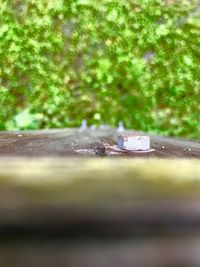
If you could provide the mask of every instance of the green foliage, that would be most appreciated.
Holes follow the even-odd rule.
[[[163,0],[100,0],[19,0],[15,1],[7,0],[0,0],[0,96],[0,129],[21,129],[78,126],[81,120],[85,118],[92,124],[107,123],[116,126],[119,120],[123,120],[126,127],[165,134],[186,136],[200,138],[199,114],[200,110],[199,98],[200,89],[200,66],[199,62],[200,52],[200,14],[194,10],[195,2],[183,0],[168,4]]]

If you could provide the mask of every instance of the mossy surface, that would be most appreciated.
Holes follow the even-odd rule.
[[[76,127],[81,124],[82,119],[87,119],[89,124],[99,126],[102,122],[114,126],[123,119],[125,126],[130,129],[135,129],[177,136],[187,136],[193,138],[200,138],[199,119],[199,81],[200,67],[199,63],[200,27],[198,1],[130,0],[123,1],[119,0],[70,0],[66,1],[58,0],[25,0],[11,1],[2,1],[2,7],[0,11],[0,96],[0,130]]]

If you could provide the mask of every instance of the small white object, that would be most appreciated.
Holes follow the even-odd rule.
[[[118,137],[118,147],[119,149],[130,150],[130,151],[135,150],[143,150],[141,151],[149,150],[150,148],[150,138],[148,136],[144,136],[126,135],[121,135],[119,136]]]
[[[20,134],[18,134],[18,137],[22,137],[22,135]]]
[[[80,131],[83,131],[87,129],[87,120],[82,120],[82,123],[80,127]]]
[[[101,130],[105,130],[109,128],[108,125],[104,124],[100,124],[99,129]]]
[[[125,130],[123,124],[123,122],[121,120],[118,125],[118,127],[117,131],[119,132],[123,132]]]

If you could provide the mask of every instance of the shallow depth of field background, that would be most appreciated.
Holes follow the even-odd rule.
[[[126,128],[142,130],[167,135],[183,136],[193,138],[200,138],[200,14],[200,1],[128,0],[1,0],[0,17],[0,130],[7,130],[48,128],[63,127],[78,127],[83,119],[87,119],[89,124],[99,125],[103,123],[115,126],[122,120]]]

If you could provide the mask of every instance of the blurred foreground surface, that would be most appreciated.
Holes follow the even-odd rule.
[[[0,237],[0,265],[8,267],[64,266],[75,267],[81,266],[86,267],[130,267],[134,266],[145,267],[200,267],[200,181],[200,143],[155,136],[151,136],[153,152],[144,154],[124,153],[117,152],[115,148],[118,133],[114,129],[80,131],[76,129],[67,129],[51,131],[0,133]]]

